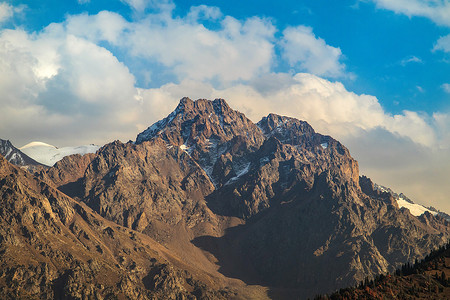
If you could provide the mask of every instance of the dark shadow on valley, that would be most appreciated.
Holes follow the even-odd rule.
[[[267,295],[272,299],[306,299],[309,295],[304,295],[303,291],[295,288],[283,286],[279,284],[271,282],[267,275],[259,273],[254,266],[255,261],[251,257],[254,251],[266,251],[269,256],[273,249],[262,249],[255,247],[255,249],[244,248],[242,244],[243,240],[248,238],[252,233],[255,228],[270,221],[269,215],[283,209],[280,204],[271,207],[246,220],[245,224],[232,227],[225,230],[225,234],[221,237],[207,236],[201,236],[196,238],[191,241],[195,246],[213,255],[217,259],[216,263],[219,267],[218,271],[225,276],[231,278],[238,279],[249,285],[260,285],[268,288]],[[214,195],[210,195],[207,199],[207,205],[214,213],[221,216],[238,217],[232,214],[230,210],[226,211],[222,210],[225,206],[217,203],[217,198],[213,200]],[[258,263],[264,263],[264,261],[258,261]]]
[[[83,186],[83,178],[79,178],[77,181],[71,182],[68,183],[59,187],[58,186],[58,190],[71,197],[72,198],[77,199],[81,199],[83,195],[82,196]]]

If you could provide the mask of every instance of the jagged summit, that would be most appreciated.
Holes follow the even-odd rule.
[[[315,133],[314,129],[305,121],[301,121],[297,119],[289,117],[283,116],[278,115],[271,112],[268,116],[264,117],[257,123],[258,127],[262,129],[264,133],[269,136],[274,134],[277,132],[285,131],[287,129],[291,129],[295,131],[297,135],[301,134],[303,135],[307,135],[311,136]]]
[[[137,136],[136,143],[139,144],[143,142],[159,136],[167,142],[176,146],[199,144],[203,146],[207,145],[210,139],[222,142],[230,140],[236,136],[241,135],[246,136],[252,144],[260,144],[264,138],[259,128],[241,113],[230,108],[224,99],[209,100],[203,99],[199,99],[195,101],[185,97],[181,99],[175,110],[165,118],[155,123]]]

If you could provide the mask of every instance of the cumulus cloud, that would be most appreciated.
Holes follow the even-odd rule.
[[[450,35],[448,35],[446,36],[440,37],[436,43],[433,49],[435,51],[440,50],[446,52],[450,52]]]
[[[133,45],[131,54],[143,58],[156,61],[173,70],[178,79],[189,78],[200,80],[217,79],[223,82],[238,80],[249,80],[255,73],[268,72],[272,62],[274,46],[270,41],[275,31],[274,27],[269,23],[259,18],[251,18],[242,22],[227,15],[221,23],[221,29],[217,31],[212,31],[197,23],[191,23],[184,20],[177,20],[173,19],[163,22],[152,17],[148,18],[141,23],[135,25],[128,38],[129,43]]]
[[[114,45],[118,45],[123,37],[124,31],[128,30],[129,24],[121,15],[116,13],[107,11],[102,11],[95,15],[82,14],[68,17],[65,23],[59,25],[62,30],[67,32],[67,34],[73,35],[90,41],[97,44],[102,41],[106,41]]]
[[[283,37],[281,42],[282,54],[292,67],[298,66],[301,71],[306,71],[319,76],[336,77],[343,76],[345,65],[339,62],[342,57],[342,53],[340,49],[327,45],[324,40],[315,36],[311,27],[301,26],[289,27],[283,31]]]
[[[0,24],[5,22],[7,21],[14,16],[14,14],[22,12],[24,5],[15,7],[5,2],[1,2],[0,5]]]
[[[0,3],[0,23],[1,23],[7,20],[11,17],[13,16],[13,7],[10,5],[4,2],[2,3]]]
[[[75,142],[104,142],[105,138],[110,139],[127,136],[123,134],[136,126],[128,120],[134,113],[133,109],[137,109],[138,101],[134,100],[137,92],[134,86],[134,77],[129,71],[111,52],[88,41],[65,33],[60,25],[53,24],[39,34],[29,34],[21,30],[4,30],[0,36],[0,67],[3,71],[0,76],[0,90],[4,93],[0,121],[1,132],[4,137],[15,136],[19,145],[43,136],[47,141],[64,143],[72,136],[77,137]]]
[[[222,13],[220,9],[217,7],[213,7],[204,5],[200,5],[198,6],[193,6],[191,7],[187,17],[189,19],[196,21],[200,19],[212,20],[216,20],[222,17]]]
[[[445,83],[441,85],[441,87],[445,92],[450,94],[450,83]]]
[[[425,17],[430,19],[437,24],[445,26],[450,27],[450,2],[445,0],[372,0],[378,7],[390,10],[400,14],[404,14],[410,17],[416,16]]]
[[[69,17],[65,24],[69,33],[86,38],[96,43],[105,41],[123,50],[132,57],[142,59],[149,63],[160,64],[177,78],[181,79],[186,77],[201,80],[215,80],[221,82],[229,82],[237,80],[248,80],[256,73],[268,72],[272,64],[274,49],[273,43],[275,28],[269,21],[255,17],[241,21],[229,16],[216,20],[222,16],[219,9],[203,6],[193,7],[188,15],[183,18],[175,18],[169,17],[165,14],[148,14],[145,18],[132,22],[127,22],[124,18],[117,14],[109,12],[102,12],[93,16],[85,14]],[[199,22],[199,18],[215,19],[221,27],[216,30],[209,29]]]

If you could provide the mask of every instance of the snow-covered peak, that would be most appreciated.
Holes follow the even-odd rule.
[[[18,149],[20,149],[24,153],[38,162],[48,166],[53,166],[56,162],[60,160],[66,156],[74,154],[80,154],[95,153],[100,147],[96,145],[87,145],[72,147],[66,147],[58,148],[52,145],[46,143],[34,141]]]

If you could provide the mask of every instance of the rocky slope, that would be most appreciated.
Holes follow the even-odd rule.
[[[107,298],[128,299],[218,299],[230,298],[230,292],[214,290],[210,287],[216,287],[214,278],[202,277],[208,282],[209,288],[201,281],[193,277],[190,272],[196,273],[196,269],[185,265],[166,249],[147,236],[105,220],[84,204],[79,203],[40,180],[35,176],[12,165],[0,155],[0,298],[5,299],[99,299]]]
[[[239,279],[246,283],[269,287],[268,296],[276,298],[309,297],[355,283],[366,277],[393,270],[402,264],[422,257],[436,246],[445,242],[449,235],[449,224],[445,219],[427,213],[419,217],[411,215],[407,209],[400,209],[391,195],[377,191],[369,178],[359,177],[358,164],[342,144],[330,137],[316,133],[310,125],[303,121],[271,114],[255,124],[240,113],[231,109],[223,99],[193,101],[184,97],[173,113],[138,135],[135,143],[114,142],[103,147],[94,155],[68,157],[46,172],[41,172],[40,177],[69,195],[85,203],[103,217],[118,224],[143,233],[165,246],[185,263],[196,266],[200,272]]]
[[[45,167],[43,165],[31,158],[21,151],[12,145],[12,143],[8,140],[4,140],[0,139],[0,154],[9,161],[9,162],[18,166],[26,168],[33,171],[41,167]]]

